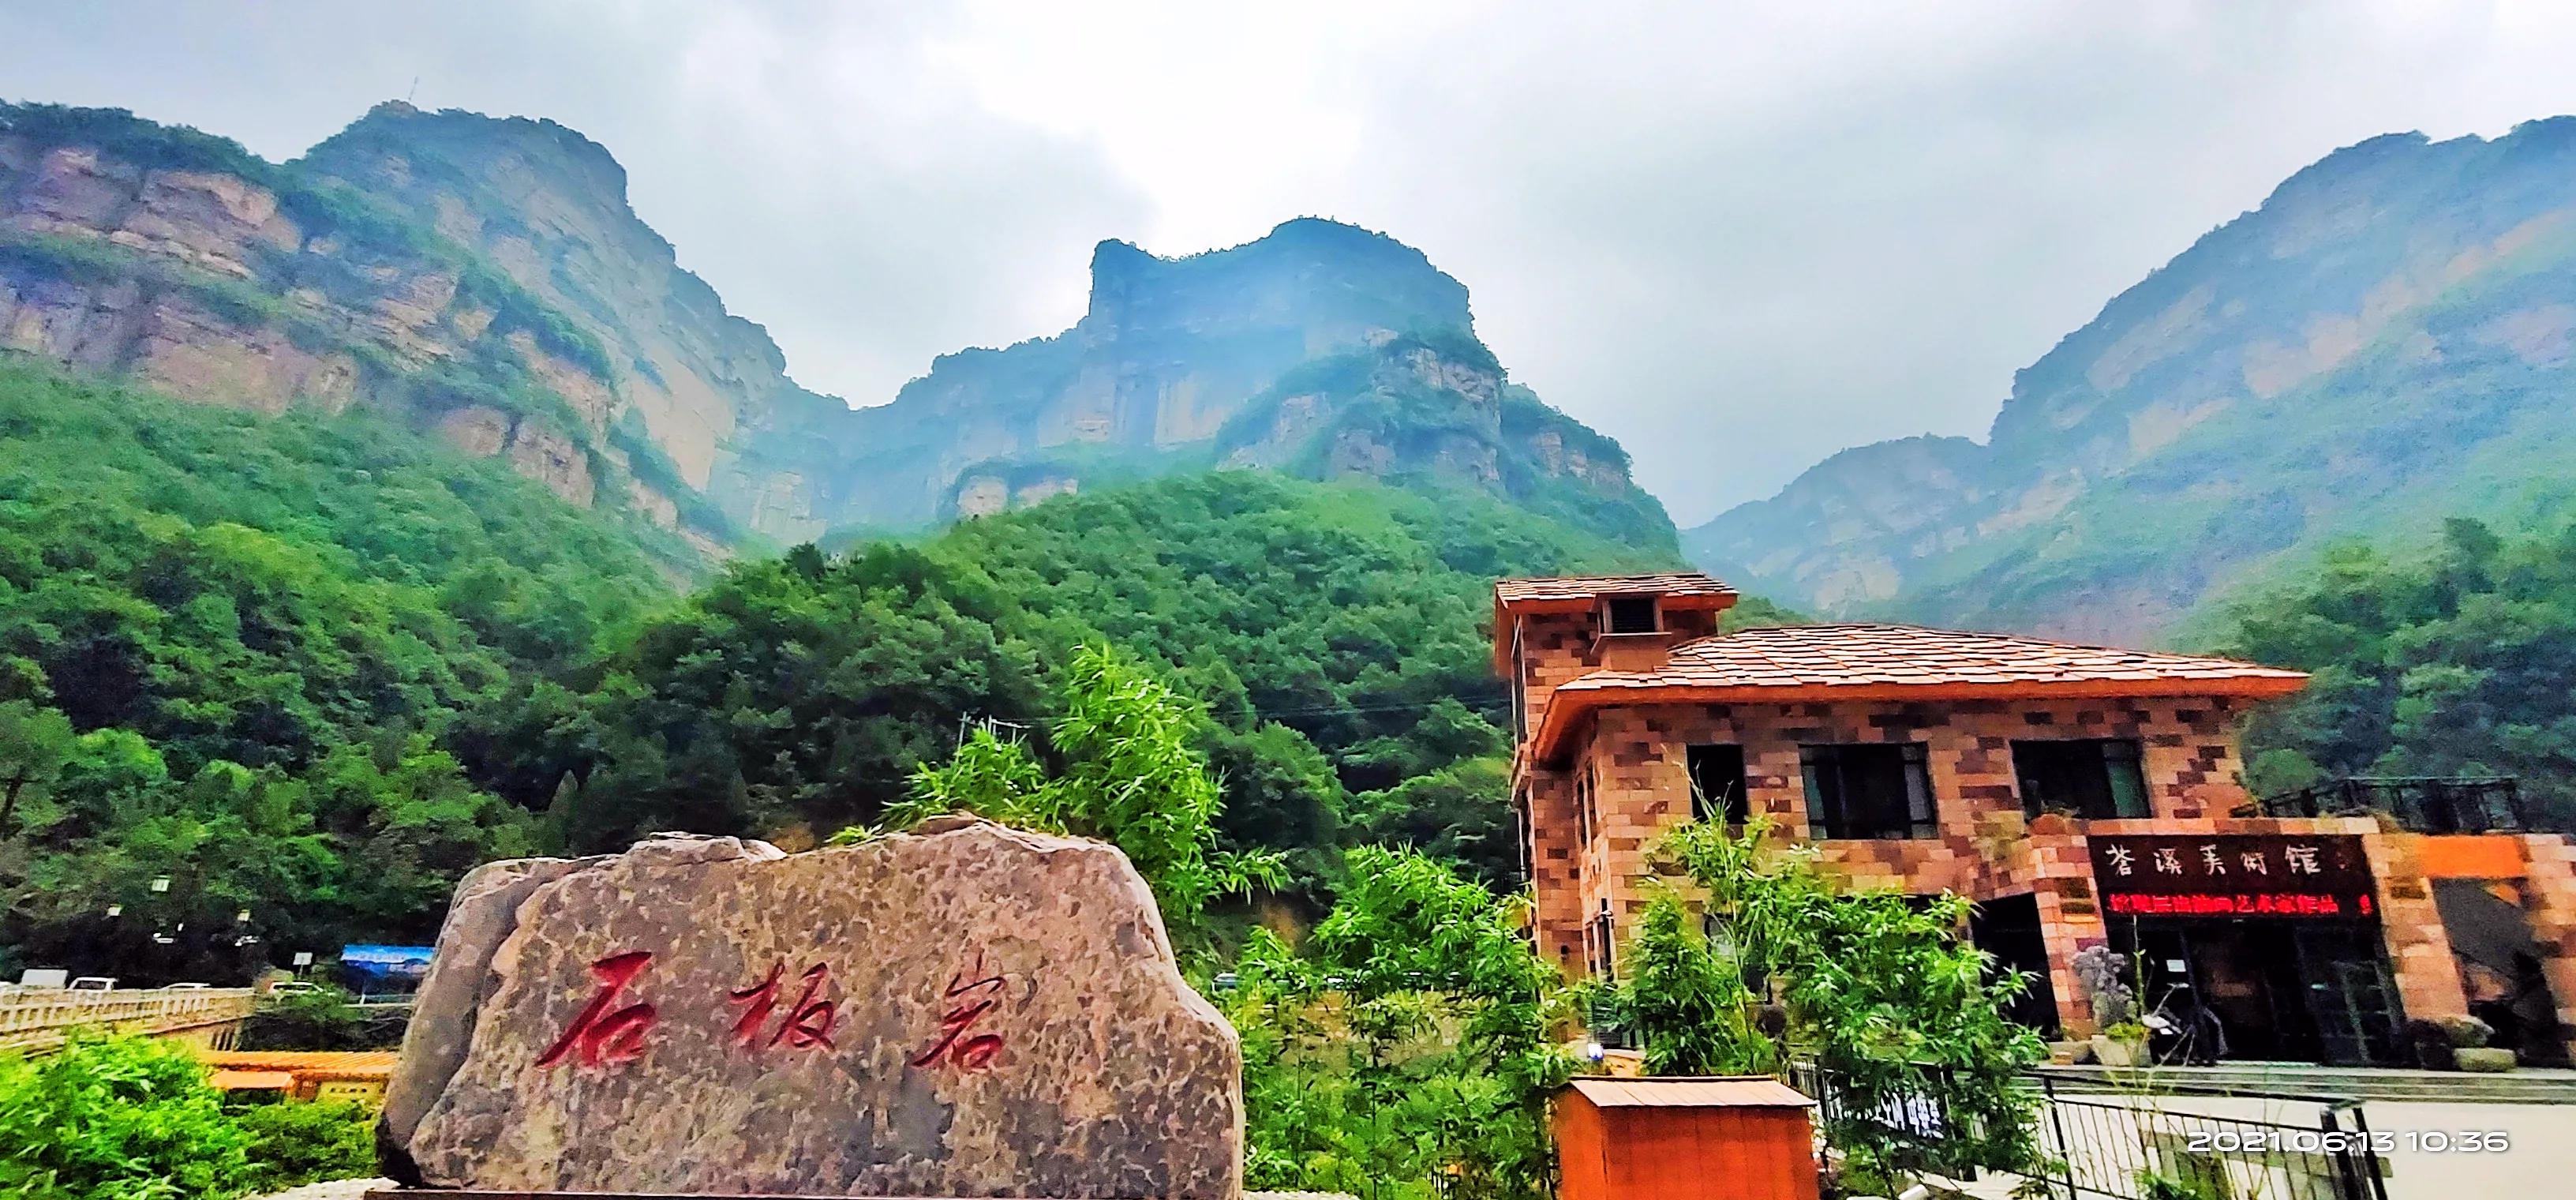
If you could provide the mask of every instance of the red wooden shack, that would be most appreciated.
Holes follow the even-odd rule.
[[[1818,1200],[1819,1182],[1806,1096],[1768,1077],[1676,1078],[1586,1078],[1575,1079],[1556,1099],[1554,1123],[1560,1161],[1559,1200]]]

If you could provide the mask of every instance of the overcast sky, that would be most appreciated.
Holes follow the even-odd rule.
[[[1115,236],[1168,256],[1241,242],[1296,214],[1330,215],[1394,234],[1470,286],[1480,330],[1517,379],[1630,448],[1640,477],[1685,525],[1775,489],[1824,454],[1858,442],[1929,432],[1983,435],[2013,375],[2129,285],[2327,150],[2385,131],[2498,135],[2520,120],[2576,110],[2576,8],[2558,4],[1899,4],[1301,3],[439,3],[86,4],[0,0],[0,97],[111,106],[232,136],[268,158],[290,158],[382,99],[554,118],[606,144],[628,168],[634,205],[740,313],[769,327],[799,381],[863,405],[882,402],[940,352],[1054,333],[1081,315],[1090,245]]]

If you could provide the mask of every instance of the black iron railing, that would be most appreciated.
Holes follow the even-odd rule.
[[[2264,798],[2241,815],[2284,817],[2356,816],[2383,813],[2392,816],[2408,831],[2435,834],[2514,832],[2528,829],[2516,778],[2354,777]]]
[[[2387,1200],[2375,1141],[2358,1102],[2191,1092],[2071,1092],[2044,1077],[2040,1139],[2052,1161],[2044,1172],[2052,1194],[2073,1198],[2098,1197],[2108,1200],[2167,1200],[2171,1197],[2263,1197],[2267,1200]],[[2224,1111],[2252,1100],[2266,1113],[2283,1108],[2314,1108],[2314,1124],[2257,1118]]]
[[[2389,1139],[2373,1137],[2358,1102],[2275,1095],[2161,1082],[2152,1088],[2080,1087],[2032,1073],[2017,1081],[2029,1091],[2037,1161],[2017,1172],[2042,1194],[2067,1200],[2162,1200],[2258,1196],[2268,1200],[2387,1200],[2377,1155]],[[1817,1102],[1817,1127],[1828,1145],[1840,1150],[1856,1140],[1895,1150],[1896,1165],[1962,1180],[1977,1178],[1978,1169],[1960,1161],[1963,1147],[1996,1143],[1979,1118],[1962,1118],[1942,1102],[1939,1074],[1918,1094],[1892,1096],[1875,1089],[1864,1098],[1809,1061],[1786,1071],[1787,1082]],[[2314,1115],[2310,1122],[2274,1118],[2286,1112]]]

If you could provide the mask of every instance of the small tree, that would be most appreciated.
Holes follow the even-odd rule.
[[[1496,896],[1445,863],[1411,851],[1364,847],[1347,853],[1349,887],[1298,955],[1266,930],[1254,930],[1235,987],[1220,998],[1244,1040],[1249,1183],[1261,1188],[1348,1191],[1373,1200],[1430,1196],[1435,1175],[1448,1196],[1524,1200],[1546,1194],[1551,1171],[1544,1110],[1550,1093],[1572,1073],[1573,1060],[1546,1037],[1549,1025],[1566,1011],[1562,983],[1524,936],[1525,902]]]
[[[1670,891],[1653,899],[1631,950],[1632,974],[1614,996],[1641,1038],[1650,1067],[1661,1072],[1690,1074],[1771,1071],[1792,1055],[1812,1059],[1835,1094],[1825,1116],[1827,1138],[1844,1151],[1848,1169],[1879,1177],[1972,1167],[2027,1169],[2037,1160],[2033,1099],[2014,1077],[2045,1054],[2038,1037],[2004,1017],[2004,1005],[2028,985],[2026,976],[1994,970],[1991,958],[1957,937],[1971,906],[1952,894],[1917,903],[1894,893],[1847,893],[1817,871],[1811,850],[1770,844],[1767,824],[1757,818],[1739,835],[1697,822],[1669,833],[1657,849],[1701,891],[1706,931],[1692,930],[1683,898]]]
[[[900,830],[940,813],[963,811],[1028,828],[1102,838],[1121,847],[1153,889],[1166,920],[1178,926],[1196,925],[1211,898],[1280,880],[1278,855],[1223,852],[1217,848],[1221,793],[1204,756],[1191,744],[1200,710],[1134,660],[1098,644],[1076,649],[1060,694],[1065,714],[1054,726],[1051,741],[1064,766],[1052,776],[1030,747],[980,728],[947,764],[917,770],[909,798],[887,809],[885,827]],[[854,829],[835,836],[838,843],[862,839],[874,831]]]

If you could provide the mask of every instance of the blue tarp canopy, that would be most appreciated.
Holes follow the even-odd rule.
[[[341,951],[341,964],[344,971],[361,973],[380,978],[416,980],[427,973],[435,947],[423,946],[347,945]]]

